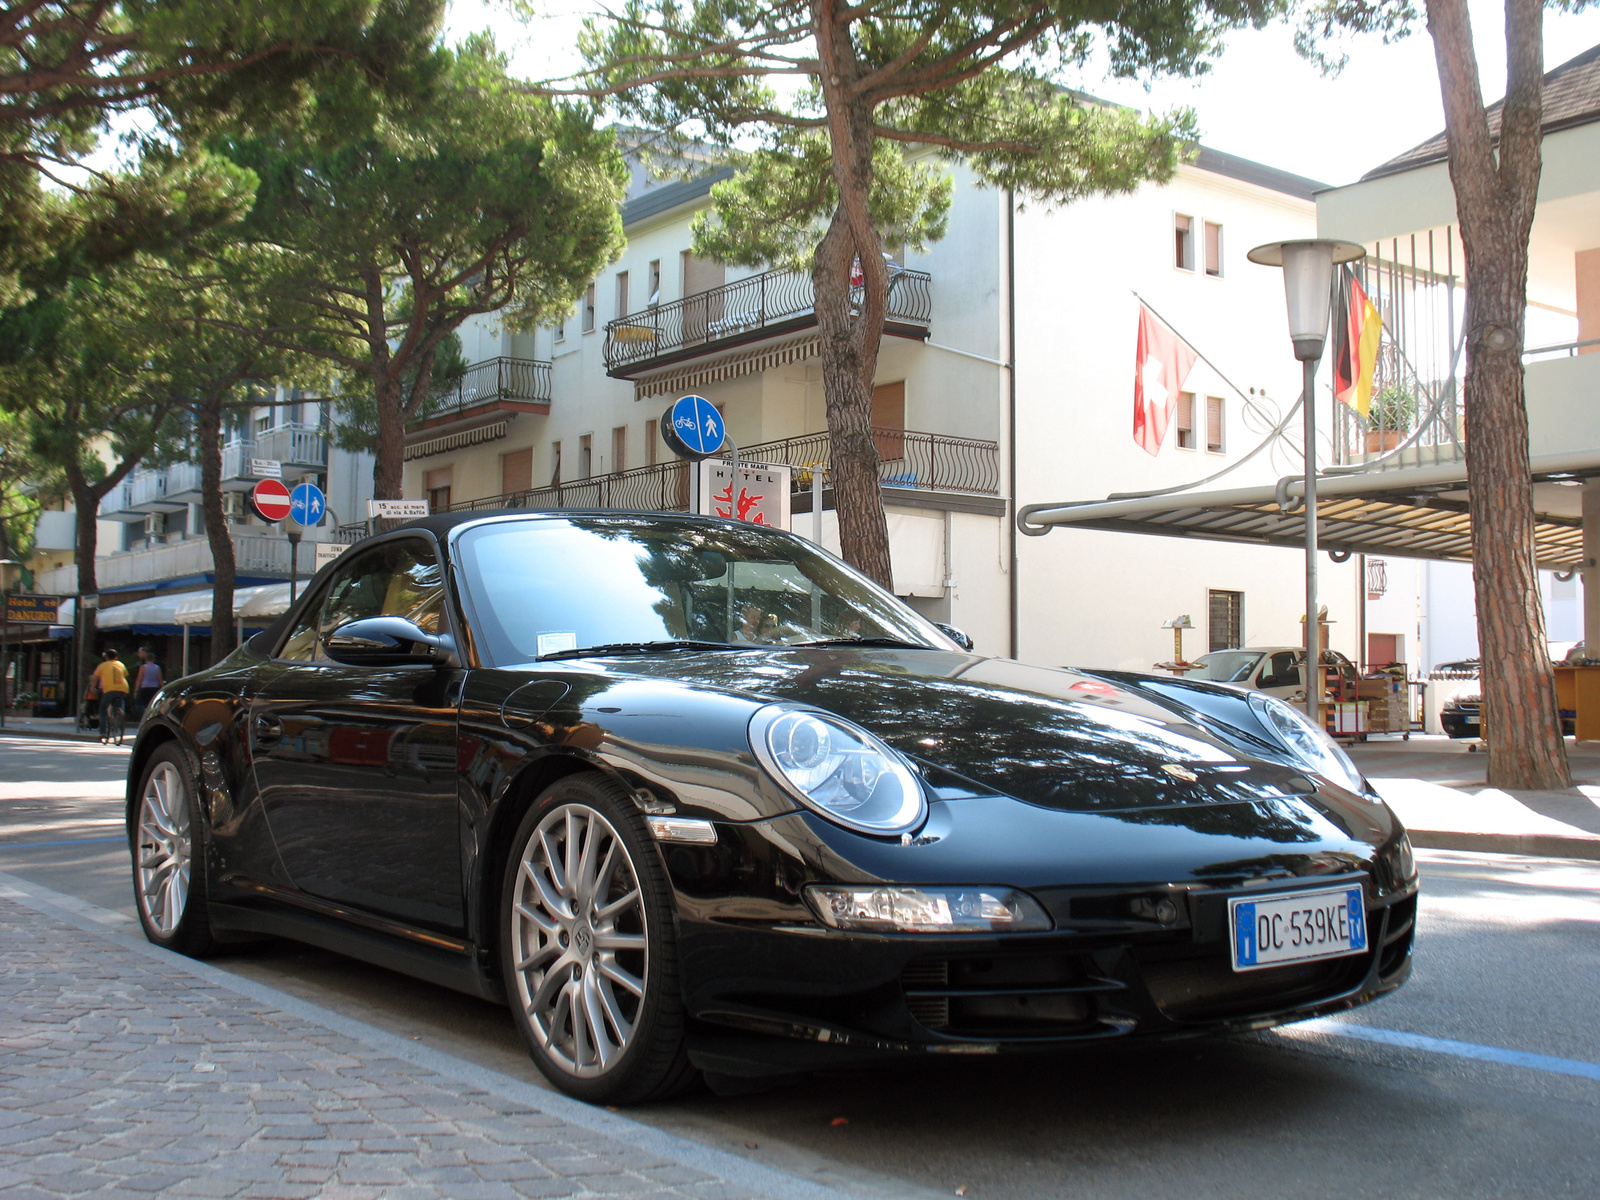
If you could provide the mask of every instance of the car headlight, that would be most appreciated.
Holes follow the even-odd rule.
[[[920,783],[903,758],[866,730],[833,715],[775,705],[760,709],[751,720],[749,735],[754,753],[771,774],[803,804],[832,821],[859,832],[893,836],[917,828],[926,816],[926,804]]]
[[[1052,920],[1036,900],[1025,893],[1008,888],[940,887],[917,887],[810,884],[804,894],[819,918],[832,928],[849,931],[927,933],[1039,932],[1052,929]]]
[[[1344,750],[1304,712],[1277,698],[1260,693],[1250,695],[1251,706],[1282,747],[1304,768],[1354,792],[1364,793],[1364,783],[1361,774]]]

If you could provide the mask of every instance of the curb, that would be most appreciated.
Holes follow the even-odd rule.
[[[79,742],[98,742],[98,735],[91,733],[78,733],[54,729],[28,729],[8,727],[0,730],[0,736],[24,737]],[[125,744],[131,745],[131,736],[125,735]]]
[[[1546,858],[1562,858],[1600,861],[1600,837],[1574,837],[1540,834],[1507,834],[1407,829],[1414,848],[1510,854]]]

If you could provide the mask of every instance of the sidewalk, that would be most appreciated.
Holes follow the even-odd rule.
[[[1426,848],[1507,853],[1600,860],[1600,743],[1567,741],[1569,760],[1576,787],[1569,791],[1504,791],[1487,787],[1487,754],[1468,752],[1466,744],[1442,737],[1413,735],[1410,740],[1376,739],[1350,747],[1351,757],[1409,829],[1414,845]]]
[[[637,1197],[643,1200],[845,1200],[842,1192],[665,1132],[421,1046],[214,968],[148,946],[134,934],[106,928],[69,906],[100,912],[11,877],[0,876],[0,1192],[10,1200],[89,1195],[361,1200],[510,1200],[520,1197]]]
[[[1,734],[5,734],[84,741],[98,741],[98,733],[77,731],[73,717],[49,718],[8,716]],[[136,723],[129,726],[125,740],[131,742]]]

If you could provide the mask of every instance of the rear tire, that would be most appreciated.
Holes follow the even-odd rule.
[[[207,956],[215,947],[208,913],[203,829],[198,801],[199,790],[188,761],[176,745],[169,743],[158,748],[152,755],[141,779],[131,838],[136,905],[145,934],[152,943],[195,958]]]
[[[503,881],[501,915],[501,964],[514,1019],[536,1065],[556,1087],[590,1103],[628,1104],[664,1098],[685,1089],[697,1076],[688,1061],[670,885],[659,855],[627,790],[604,776],[583,773],[559,780],[535,801],[516,832]]]

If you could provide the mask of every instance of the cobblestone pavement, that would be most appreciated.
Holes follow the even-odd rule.
[[[67,1196],[315,1197],[383,1200],[617,1196],[730,1200],[758,1193],[662,1155],[384,1053],[331,1027],[259,1001],[117,935],[75,928],[66,917],[0,897],[0,1194],[11,1200]],[[795,1178],[799,1195],[824,1191]]]

